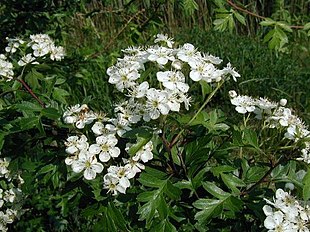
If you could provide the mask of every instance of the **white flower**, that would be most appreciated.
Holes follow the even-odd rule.
[[[161,42],[165,42],[169,48],[172,48],[173,44],[174,44],[173,39],[168,37],[168,35],[158,34],[156,36],[157,38],[153,41],[156,43]]]
[[[164,87],[165,87],[170,90],[178,90],[184,93],[186,93],[189,89],[188,83],[187,85],[185,82],[185,77],[183,73],[179,71],[173,72],[175,71],[167,71],[163,72],[159,71],[161,72],[157,72],[156,76],[157,76],[158,81],[162,82]]]
[[[104,177],[104,188],[109,190],[108,191],[108,192],[112,192],[113,195],[117,195],[118,193],[119,192],[125,194],[126,190],[126,188],[123,184],[119,184],[120,180],[117,176],[117,175],[111,173],[107,173]]]
[[[5,49],[6,52],[10,53],[14,53],[16,52],[18,47],[22,44],[24,43],[24,41],[20,39],[15,39],[7,38],[5,39],[9,42],[6,48]]]
[[[11,62],[7,61],[6,62],[6,57],[2,54],[0,54],[0,76],[2,76],[6,78],[8,82],[9,81],[12,80],[14,75],[13,68],[13,64]]]
[[[153,155],[152,151],[153,149],[153,145],[152,141],[150,141],[142,147],[136,154],[137,157],[139,157],[139,159],[145,163],[152,159],[153,159]]]
[[[283,220],[284,216],[282,212],[278,211],[271,215],[267,216],[267,217],[264,222],[264,226],[268,229],[268,232],[293,232],[297,230],[293,230],[293,226],[290,223],[286,222]]]
[[[4,193],[4,197],[2,198],[6,201],[13,203],[15,199],[16,194],[15,193],[13,189],[9,189],[11,190],[6,190]]]
[[[1,176],[5,175],[9,173],[8,167],[10,163],[11,159],[8,157],[4,157],[6,158],[1,159],[3,158],[0,158],[0,176]]]
[[[166,115],[169,113],[170,109],[168,104],[167,103],[168,95],[166,92],[157,90],[153,88],[152,88],[147,91],[147,101],[146,103],[147,111],[151,119],[157,119],[160,115],[161,114]]]
[[[287,99],[281,99],[279,103],[281,106],[285,106],[287,103]]]
[[[130,182],[128,176],[127,176],[129,172],[128,168],[121,166],[122,167],[114,166],[110,166],[108,169],[108,173],[116,175],[119,179],[119,183],[118,184],[124,189],[128,189],[126,188],[130,187]]]
[[[194,45],[190,44],[191,43],[187,43],[182,46],[177,53],[177,57],[181,60],[190,64],[190,63],[194,63],[201,58],[201,54],[195,49]]]
[[[41,43],[37,44],[33,44],[32,47],[33,51],[33,55],[36,57],[41,57],[47,55],[50,51],[50,49],[49,44],[44,43]]]
[[[109,136],[100,136],[96,138],[96,144],[94,144],[90,145],[89,150],[90,153],[93,154],[99,154],[99,158],[102,162],[106,162],[110,160],[111,157],[115,158],[119,156],[120,152],[120,148],[114,146],[118,143],[118,141],[115,136],[111,135],[107,135]]]
[[[65,55],[65,53],[64,48],[60,46],[56,46],[52,45],[50,48],[50,59],[53,60],[59,61],[63,59]]]
[[[76,136],[72,136],[68,137],[66,143],[65,141],[66,151],[69,154],[73,154],[77,152],[82,150],[86,150],[89,146],[88,142],[87,141],[87,137],[85,135],[81,135],[81,137]]]
[[[132,178],[138,173],[145,169],[145,166],[143,164],[139,163],[140,158],[141,157],[136,155],[128,159],[123,159],[124,163],[125,163],[125,167],[128,171],[127,177],[130,179]]]
[[[120,137],[128,131],[132,130],[131,129],[129,121],[125,119],[122,115],[118,114],[118,116],[117,118],[113,118],[109,120],[113,125],[109,124],[106,126],[109,126],[110,130],[115,130],[118,136],[120,136]]]
[[[86,104],[84,104],[81,106],[78,104],[70,108],[66,111],[64,112],[63,117],[64,122],[69,124],[74,123],[78,129],[83,129],[87,123],[88,124],[89,124],[93,122],[97,117],[97,116],[94,112],[90,110]]]
[[[175,58],[172,53],[173,50],[165,47],[156,47],[158,46],[147,49],[147,51],[149,54],[148,58],[150,61],[154,61],[158,63],[160,65],[165,65],[169,62],[167,61],[174,61],[175,59]]]
[[[147,91],[149,88],[149,83],[146,81],[143,82],[139,85],[133,86],[129,91],[129,96],[135,98],[141,98],[145,96]]]
[[[240,95],[231,99],[231,103],[236,106],[235,108],[238,113],[244,114],[248,112],[252,112],[256,109],[255,108],[254,104],[255,105],[254,101],[251,97],[247,96],[242,96]]]
[[[106,73],[110,76],[108,82],[112,84],[115,84],[117,89],[122,92],[126,87],[126,89],[132,87],[136,85],[136,82],[135,82],[140,76],[136,67],[132,66],[127,66],[123,67],[119,67],[121,68],[115,67],[113,71],[108,69]]]
[[[214,66],[211,64],[207,63],[202,60],[198,60],[194,62],[190,62],[191,70],[189,75],[190,77],[193,81],[200,81],[203,77],[205,81],[210,82],[212,81],[212,74],[215,70]]]
[[[203,54],[202,57],[202,59],[208,62],[210,62],[214,64],[218,64],[217,65],[221,63],[223,60],[218,57],[212,56],[214,55],[207,54]]]
[[[223,72],[223,74],[230,74],[233,78],[233,79],[236,83],[237,79],[236,78],[240,77],[240,74],[235,71],[234,68],[233,69],[230,63],[228,63],[226,67],[222,70]]]
[[[24,66],[30,63],[35,64],[40,64],[37,62],[33,62],[36,58],[31,56],[33,55],[30,53],[26,55],[21,58],[22,59],[18,61],[18,65],[20,66]]]
[[[79,155],[78,160],[74,161],[72,164],[72,168],[73,172],[79,173],[83,171],[84,169],[84,178],[88,180],[96,179],[95,178],[97,173],[101,173],[103,170],[103,166],[101,163],[97,162],[97,158],[93,155],[90,153],[86,151],[87,152],[81,152]]]
[[[114,135],[116,130],[114,126],[110,124],[105,125],[101,122],[97,121],[99,122],[95,122],[91,129],[94,133],[94,134],[98,136],[99,135],[104,135],[106,136],[112,134],[110,135]]]

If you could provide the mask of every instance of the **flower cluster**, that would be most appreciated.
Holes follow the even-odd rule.
[[[296,143],[302,141],[302,157],[296,159],[310,164],[310,144],[309,140],[310,136],[310,132],[307,127],[301,119],[294,114],[290,108],[285,107],[287,100],[282,98],[278,103],[270,101],[265,98],[259,98],[259,99],[244,95],[239,95],[234,91],[230,91],[229,94],[231,98],[231,104],[234,105],[237,112],[242,114],[249,113],[253,112],[256,116],[256,118],[260,119],[264,118],[270,128],[286,128],[286,132],[284,135],[285,138],[292,140]]]
[[[165,35],[157,35],[154,43],[161,43],[148,47],[132,47],[124,50],[125,56],[119,59],[116,64],[108,68],[109,83],[114,84],[117,90],[121,92],[125,100],[116,105],[114,111],[115,117],[109,118],[104,115],[92,112],[86,105],[75,105],[64,112],[63,118],[65,123],[74,124],[78,129],[82,129],[88,124],[96,140],[90,143],[85,135],[70,136],[65,143],[66,151],[69,155],[64,162],[72,167],[73,172],[79,173],[83,171],[85,179],[90,180],[96,178],[97,174],[104,172],[104,188],[114,195],[118,193],[125,193],[130,184],[130,179],[146,167],[143,164],[153,159],[153,141],[147,140],[134,152],[130,152],[134,144],[127,143],[125,149],[121,150],[118,145],[122,136],[141,120],[147,122],[158,119],[162,115],[166,115],[170,112],[179,112],[182,104],[189,109],[191,99],[188,95],[190,83],[204,81],[213,84],[231,77],[236,80],[239,75],[229,64],[221,70],[215,66],[222,62],[219,58],[199,52],[192,44],[185,44],[177,48],[173,48],[174,43],[172,39]],[[157,129],[153,128],[154,134]]]
[[[50,59],[58,61],[64,58],[65,53],[64,48],[60,46],[56,46],[52,40],[48,35],[44,34],[37,34],[35,35],[30,35],[30,39],[28,42],[17,38],[15,39],[7,38],[8,44],[6,48],[5,47],[6,54],[0,54],[0,76],[7,81],[12,80],[14,76],[14,70],[13,63],[17,63],[20,68],[28,64],[39,64],[38,59],[40,57],[44,58],[49,54]],[[21,52],[17,55],[13,55],[19,50]],[[11,61],[8,60],[11,59]]]
[[[24,182],[20,175],[11,173],[8,167],[10,163],[10,158],[0,158],[0,180],[1,178],[0,185],[0,231],[7,231],[7,224],[12,224],[15,219],[20,217],[23,213],[22,206],[22,195],[21,186]]]
[[[268,232],[284,231],[291,232],[309,232],[310,209],[307,204],[304,208],[300,202],[287,192],[286,192],[281,189],[277,189],[275,197],[272,201],[265,199],[267,203],[263,208],[266,218],[264,221],[264,225],[268,230]]]
[[[133,47],[124,50],[125,56],[119,59],[116,64],[108,68],[107,73],[109,77],[109,83],[114,84],[119,91],[123,93],[127,98],[125,102],[121,104],[127,107],[117,108],[118,112],[130,118],[135,122],[142,119],[147,122],[158,118],[162,115],[167,115],[170,111],[179,113],[181,104],[184,104],[186,109],[189,109],[191,97],[187,96],[192,82],[204,81],[210,83],[215,83],[228,78],[228,76],[232,76],[234,80],[240,76],[229,63],[224,69],[219,69],[215,66],[223,62],[219,58],[211,55],[201,53],[191,44],[187,43],[177,48],[173,48],[173,39],[169,38],[165,35],[158,34],[155,43],[161,43],[161,45],[157,44],[149,47]],[[145,71],[150,69],[151,66],[155,73],[145,75]]]
[[[120,138],[125,132],[130,130],[128,118],[119,116],[116,118],[108,118],[104,115],[89,110],[88,106],[84,104],[83,106],[75,105],[64,112],[63,118],[66,123],[74,124],[78,129],[82,129],[87,125],[92,124],[90,129],[96,137],[94,143],[89,143],[88,138],[83,134],[68,137],[65,143],[66,151],[69,156],[66,158],[65,163],[72,168],[73,172],[78,173],[83,172],[84,178],[88,180],[92,180],[105,169],[107,170],[103,176],[104,188],[116,195],[118,192],[125,193],[127,188],[131,185],[129,180],[146,167],[142,164],[147,162],[153,158],[152,150],[153,150],[152,142],[150,141],[139,149],[134,156],[130,157],[128,154],[129,149],[133,145],[128,143],[125,150],[123,151],[117,146]],[[113,165],[113,163],[117,163],[117,165]]]

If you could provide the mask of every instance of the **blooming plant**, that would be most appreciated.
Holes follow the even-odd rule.
[[[200,51],[191,43],[180,45],[167,35],[156,35],[154,43],[148,46],[132,47],[123,50],[124,55],[106,70],[106,80],[113,91],[113,111],[103,112],[88,99],[68,107],[65,96],[69,96],[65,79],[48,72],[45,79],[35,68],[50,61],[63,59],[64,49],[56,46],[47,35],[31,36],[28,43],[19,39],[11,40],[6,50],[8,58],[3,57],[0,72],[3,79],[2,85],[7,88],[11,82],[24,88],[30,95],[16,96],[23,102],[14,102],[16,112],[9,126],[1,126],[5,132],[2,141],[2,149],[6,156],[10,151],[5,147],[11,145],[5,139],[22,132],[28,135],[27,139],[31,141],[31,155],[15,156],[14,170],[23,169],[22,175],[25,180],[23,190],[31,203],[13,229],[18,229],[28,226],[32,231],[43,225],[44,217],[38,221],[22,219],[32,217],[32,213],[46,215],[59,231],[79,230],[86,231],[137,231],[308,231],[310,188],[309,155],[310,145],[308,128],[292,109],[288,108],[286,99],[281,99],[277,102],[264,98],[238,95],[236,91],[226,91],[223,87],[228,82],[237,83],[240,76],[230,63],[224,65],[220,58]],[[5,92],[6,101],[13,102],[11,92]],[[52,88],[48,93],[40,94],[40,88]],[[19,50],[23,56],[17,55]],[[0,172],[5,172],[5,166]]]

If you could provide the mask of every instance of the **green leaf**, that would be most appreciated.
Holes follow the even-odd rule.
[[[248,169],[245,174],[245,181],[246,183],[250,183],[257,182],[259,180],[264,176],[268,169],[269,168],[265,166],[263,167],[257,166],[253,166]]]
[[[143,173],[139,176],[141,177],[137,180],[143,185],[149,187],[156,187],[158,188],[164,186],[164,185],[166,181],[167,180],[163,180],[159,179],[156,177],[152,175],[150,175],[146,173]]]
[[[293,31],[289,25],[287,23],[283,22],[277,22],[277,25],[281,27],[283,29],[289,32],[293,32]]]
[[[230,173],[228,174],[220,173],[221,177],[226,186],[231,189],[234,193],[238,193],[241,191],[236,187],[244,187],[245,185],[245,184],[242,180]]]
[[[170,198],[173,200],[178,200],[180,198],[181,194],[182,193],[180,189],[172,184],[170,180],[168,180],[165,186],[165,194]]]
[[[114,223],[116,228],[117,228],[117,231],[128,231],[126,226],[126,222],[121,212],[115,207],[114,203],[110,202],[109,203],[107,210],[108,215],[109,213],[109,218],[113,220]]]
[[[24,130],[33,129],[31,128],[37,127],[37,126],[39,123],[39,118],[37,117],[30,117],[28,118],[22,118],[19,120],[19,124],[21,129]]]
[[[201,85],[202,94],[203,100],[206,96],[206,95],[212,92],[212,87],[205,81],[199,81],[200,86]]]
[[[303,185],[303,199],[306,201],[310,199],[310,169],[308,169],[307,172],[302,181]]]
[[[174,225],[172,224],[171,223],[168,219],[163,219],[165,220],[162,220],[158,223],[155,222],[152,226],[151,230],[149,231],[152,232],[175,232],[177,231]]]
[[[26,101],[21,101],[21,103],[15,105],[17,109],[24,111],[39,112],[42,110],[42,106],[41,105]]]
[[[215,185],[215,184],[211,182],[205,181],[204,183],[203,181],[203,186],[205,190],[207,190],[210,194],[219,199],[223,199],[229,197],[230,195],[230,194],[224,191],[220,188]]]
[[[38,79],[43,78],[43,76],[40,72],[39,74],[35,69],[33,69],[25,76],[25,80],[29,85],[32,89],[36,89],[40,87],[38,80]]]
[[[196,1],[194,0],[182,0],[182,3],[181,3],[184,10],[186,14],[190,16],[191,15],[197,10],[198,10],[198,5]]]
[[[220,166],[212,167],[210,171],[212,172],[214,176],[219,177],[221,173],[227,172],[231,172],[237,169],[237,168],[227,165],[222,165]]]
[[[70,96],[70,93],[67,91],[66,90],[55,87],[53,92],[52,95],[54,99],[62,103],[67,104],[67,102],[65,98],[65,97]]]
[[[61,117],[61,115],[59,111],[57,109],[53,108],[45,108],[41,110],[41,116],[44,116],[50,119],[57,120]]]
[[[309,30],[310,28],[310,22],[309,22],[305,24],[303,30]]]
[[[5,140],[5,138],[6,134],[2,132],[1,131],[0,138],[0,152],[4,144]]]
[[[160,219],[163,220],[166,218],[167,218],[168,214],[168,211],[167,204],[162,195],[161,194],[158,198],[158,205],[157,209],[159,216]]]
[[[264,21],[260,22],[260,25],[265,26],[270,26],[276,24],[276,21],[273,20],[269,18],[266,18]]]
[[[234,11],[234,15],[241,24],[246,25],[245,17],[240,14],[236,11]]]
[[[45,166],[39,170],[38,174],[42,174],[50,172],[54,172],[52,171],[56,170],[56,166],[52,164],[49,164]]]
[[[220,214],[222,212],[223,208],[223,200],[209,199],[200,199],[193,203],[193,206],[202,210],[195,214],[195,218],[198,222],[200,224],[206,223],[208,221],[214,216],[216,216]]]

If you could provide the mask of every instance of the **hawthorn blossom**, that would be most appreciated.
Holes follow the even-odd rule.
[[[147,91],[147,103],[146,101],[147,112],[150,118],[153,119],[157,119],[160,115],[161,114],[166,115],[169,113],[170,109],[167,103],[168,95],[166,92],[152,88]]]
[[[158,81],[162,82],[164,87],[165,87],[170,90],[178,90],[184,93],[186,93],[189,89],[189,85],[185,83],[185,77],[183,73],[179,71],[173,72],[175,71],[167,71],[163,72],[157,72],[156,76],[157,76]]]
[[[74,106],[69,108],[68,110],[64,112],[63,117],[64,122],[69,124],[74,123],[78,129],[82,129],[86,126],[85,125],[92,123],[97,117],[95,113],[89,109],[87,105],[85,104],[84,104],[81,106],[78,104]]]
[[[21,44],[25,43],[24,42],[23,40],[16,38],[17,39],[12,39],[7,37],[6,39],[8,42],[8,44],[6,48],[5,49],[6,52],[11,53],[15,53]]]
[[[177,55],[178,59],[180,59],[182,61],[189,63],[191,65],[192,65],[198,61],[196,60],[200,60],[201,59],[201,55],[194,46],[195,45],[189,44],[191,43],[186,43],[178,50]]]
[[[31,56],[33,55],[30,53],[29,53],[24,56],[18,61],[18,65],[20,66],[24,66],[31,63],[34,64],[40,64],[37,62],[32,62],[36,60],[36,58]]]
[[[153,145],[152,141],[150,141],[142,147],[136,154],[135,156],[137,156],[141,161],[145,163],[152,159],[153,159],[153,155],[152,151],[153,149]]]
[[[10,81],[12,80],[14,75],[13,68],[13,64],[11,62],[7,61],[7,59],[5,55],[1,54],[0,55],[0,76],[2,76],[6,78],[7,80],[5,81]]]
[[[139,162],[140,160],[140,155],[136,155],[128,159],[123,159],[124,164],[125,162],[125,167],[128,171],[127,176],[129,179],[133,178],[136,174],[142,172],[140,171],[145,169],[145,166]]]
[[[50,51],[50,59],[53,60],[59,61],[63,59],[65,55],[65,53],[64,48],[60,46],[56,46],[53,44],[52,46],[51,44]]]
[[[120,183],[120,180],[117,175],[111,173],[107,173],[104,177],[104,189],[106,189],[109,191],[107,192],[112,192],[112,196],[113,194],[114,196],[118,194],[118,192],[125,194],[127,186],[128,187],[125,183]]]
[[[9,171],[8,167],[11,160],[9,157],[4,157],[6,158],[0,158],[0,176],[3,176],[9,173]]]
[[[94,133],[95,135],[100,136],[98,135],[103,135],[107,136],[110,135],[114,135],[116,131],[116,130],[115,126],[114,126],[110,124],[108,124],[104,125],[102,122],[98,121],[96,122],[95,122],[91,129]]]
[[[175,58],[172,53],[173,50],[165,47],[161,47],[155,46],[154,47],[147,49],[148,54],[149,52],[148,60],[157,62],[160,65],[165,65],[169,62],[167,61],[174,61],[175,59]]]
[[[168,35],[158,34],[157,33],[156,38],[154,41],[155,43],[162,42],[166,43],[166,44],[169,48],[173,48],[172,47],[174,43],[173,39],[168,37]]]
[[[82,150],[84,150],[88,149],[89,145],[87,141],[87,137],[84,135],[79,136],[81,137],[76,136],[72,136],[68,137],[66,142],[65,143],[66,148],[66,152],[71,155],[78,152]]]
[[[120,114],[119,113],[117,118],[113,118],[108,121],[112,123],[113,124],[109,124],[110,129],[113,130],[111,129],[115,130],[116,134],[121,137],[122,137],[122,135],[126,133],[126,132],[131,130],[130,124],[128,120]]]
[[[243,96],[239,95],[231,99],[231,103],[236,106],[235,108],[238,113],[244,114],[248,112],[253,112],[255,109],[255,104],[254,99],[248,96]]]
[[[224,75],[229,74],[230,74],[235,82],[238,80],[236,78],[240,77],[240,74],[237,72],[235,70],[231,65],[229,62],[227,65],[222,71]]]
[[[275,197],[272,201],[265,199],[268,205],[266,205],[262,208],[267,218],[264,221],[264,226],[271,232],[285,231],[288,232],[308,232],[309,230],[307,227],[310,217],[309,213],[308,206],[304,207],[289,193],[284,191],[281,189],[277,189],[276,192]]]
[[[101,173],[103,170],[103,165],[97,161],[97,159],[94,155],[87,151],[83,151],[85,152],[81,152],[78,157],[78,160],[74,161],[71,166],[74,173],[79,173],[83,171],[85,172],[83,174],[85,179],[90,180],[95,179],[97,173]]]
[[[110,76],[108,82],[115,85],[118,90],[122,92],[126,87],[126,89],[136,85],[136,82],[135,82],[140,76],[140,75],[137,69],[133,66],[125,66],[120,68],[116,67],[113,71],[108,69],[107,74]]]
[[[96,144],[94,144],[90,145],[89,150],[90,153],[93,154],[99,154],[99,157],[100,161],[105,162],[109,161],[111,157],[114,158],[118,157],[120,154],[120,149],[117,147],[115,147],[118,142],[117,138],[113,135],[110,135],[106,136],[100,136],[96,138]]]

